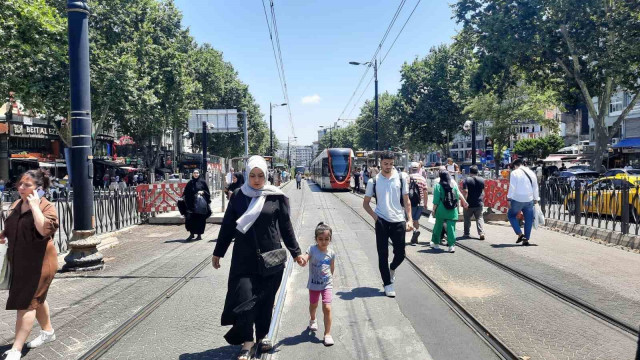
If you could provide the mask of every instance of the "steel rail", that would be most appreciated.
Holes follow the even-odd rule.
[[[637,328],[635,326],[615,317],[576,297],[572,296],[525,273],[490,257],[459,242],[455,242],[458,247],[474,255],[508,273],[569,304],[623,331],[632,335],[637,338],[638,336]],[[420,227],[430,232],[434,231],[421,223]],[[360,197],[360,195],[354,195]]]
[[[471,329],[502,359],[517,360],[521,358],[513,352],[484,326],[445,290],[441,287],[414,262],[406,255],[405,261],[409,263],[412,269],[425,284]],[[360,218],[375,231],[375,227],[369,223],[368,219],[364,217],[337,195],[332,194],[339,200],[349,208],[354,214]]]

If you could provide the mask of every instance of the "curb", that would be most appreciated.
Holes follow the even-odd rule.
[[[585,237],[591,240],[599,240],[607,244],[616,245],[638,250],[640,249],[640,236],[637,235],[623,234],[619,232],[606,229],[600,229],[588,226],[588,225],[577,224],[555,219],[547,219],[545,221],[545,226],[555,230],[569,234],[581,236]]]

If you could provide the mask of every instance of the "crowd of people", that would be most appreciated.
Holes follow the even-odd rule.
[[[138,173],[122,175],[110,175],[109,173],[105,173],[102,178],[103,188],[113,190],[120,190],[125,189],[130,186],[135,186],[141,184],[148,183],[148,178],[142,173]]]

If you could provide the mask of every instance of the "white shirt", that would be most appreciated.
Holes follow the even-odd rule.
[[[407,195],[409,185],[408,180],[409,176],[403,173],[401,175],[394,167],[391,177],[388,179],[380,173],[376,177],[376,206],[375,213],[384,220],[395,223],[405,221],[405,212],[400,203],[400,175],[404,183],[402,187],[402,196]],[[367,184],[365,196],[373,197],[373,179],[370,179]]]
[[[524,166],[520,166],[519,168],[511,172],[510,177],[510,184],[507,196],[508,199],[520,202],[530,202],[534,200],[539,200],[539,193],[535,174],[529,169]]]

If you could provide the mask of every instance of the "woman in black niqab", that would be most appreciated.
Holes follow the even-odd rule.
[[[201,196],[206,200],[207,206],[211,202],[210,197],[210,192],[205,180],[200,175],[200,171],[196,169],[192,175],[192,179],[188,182],[184,191],[183,197],[187,206],[187,212],[185,216],[185,226],[190,235],[186,240],[189,241],[193,240],[196,235],[198,236],[194,240],[202,240],[201,236],[204,232],[207,218],[210,214],[200,214],[195,211],[197,197]]]

